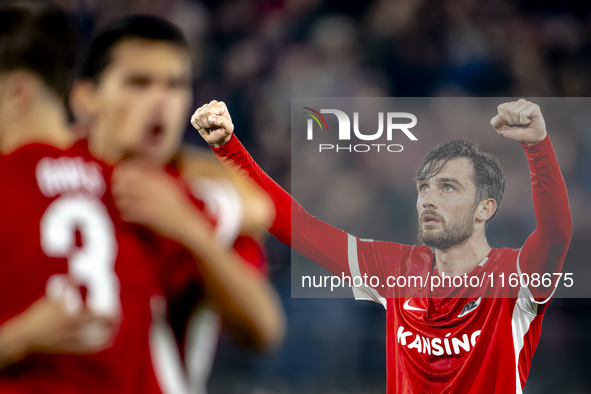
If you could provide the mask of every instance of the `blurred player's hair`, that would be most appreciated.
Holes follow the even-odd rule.
[[[473,164],[473,172],[472,179],[476,188],[475,205],[484,199],[491,198],[497,202],[497,209],[491,218],[487,220],[486,226],[498,211],[504,192],[506,183],[505,176],[501,168],[499,161],[490,153],[481,152],[475,143],[464,139],[456,139],[442,143],[431,150],[425,157],[417,172],[415,179],[416,182],[423,182],[428,180],[440,173],[449,161],[458,158],[466,158]]]
[[[24,3],[18,3],[0,8],[0,72],[8,72],[20,70],[26,70],[38,76],[50,90],[61,99],[65,97],[73,77],[78,39],[77,29],[69,15],[64,11],[55,7]]]
[[[180,29],[173,24],[161,18],[148,15],[133,15],[112,22],[96,34],[89,45],[84,58],[79,68],[78,73],[79,78],[98,82],[103,72],[108,66],[111,60],[111,52],[116,45],[124,40],[137,38],[156,41],[161,41],[169,43],[185,49],[189,48],[186,38]]]

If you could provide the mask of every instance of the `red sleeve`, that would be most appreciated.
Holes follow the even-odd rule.
[[[522,145],[529,164],[532,187],[534,214],[536,218],[536,229],[529,237],[522,248],[518,260],[518,269],[525,273],[531,274],[557,273],[561,272],[562,267],[572,234],[572,221],[566,186],[549,137],[548,135],[543,141],[533,145]],[[554,288],[532,287],[531,290],[535,298],[544,299],[550,296]]]
[[[229,162],[241,168],[269,194],[275,204],[276,212],[275,220],[269,230],[275,238],[336,275],[350,275],[347,254],[348,237],[347,233],[328,224],[311,215],[260,168],[237,138],[233,135],[228,143],[218,148],[213,148],[214,152],[218,158],[224,162]]]
[[[396,253],[397,260],[390,254],[385,259],[382,250],[399,251],[407,246],[395,243],[365,242],[317,218],[309,213],[259,167],[237,138],[233,135],[229,142],[221,147],[212,149],[220,161],[232,163],[240,168],[271,196],[276,208],[276,218],[269,230],[273,236],[299,253],[318,264],[337,276],[345,275],[350,276],[364,275],[377,276],[383,282],[386,271],[389,275],[397,271],[401,253]],[[354,291],[356,298],[368,299],[359,292]],[[377,296],[372,294],[369,298],[376,300]],[[377,246],[383,244],[388,244],[387,248]]]

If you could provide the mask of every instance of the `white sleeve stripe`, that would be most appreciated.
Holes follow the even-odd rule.
[[[556,286],[554,289],[548,297],[542,301],[536,301],[532,294],[530,289],[528,288],[530,287],[522,287],[520,288],[525,289],[525,297],[529,297],[529,301],[534,304],[542,305],[550,301],[550,300],[553,296],[557,288]],[[518,254],[518,255],[516,264],[519,277],[521,277],[522,273],[519,263],[519,259],[521,252],[521,248]],[[518,293],[521,294],[521,291]]]
[[[526,287],[521,287],[513,312],[511,323],[512,327],[512,333],[515,356],[516,380],[516,394],[522,394],[521,381],[519,371],[519,356],[524,344],[524,338],[528,331],[531,324],[536,317],[537,305],[529,302],[525,296],[528,294],[522,294],[528,291]]]
[[[362,278],[359,265],[357,249],[357,238],[347,233],[348,237],[348,260],[352,283],[354,282],[354,278],[358,277]],[[386,309],[387,303],[385,298],[380,296],[375,289],[363,285],[358,287],[352,286],[353,294],[356,300],[364,300],[373,301],[382,304]]]
[[[152,296],[150,302],[152,314],[152,323],[149,330],[149,349],[153,368],[159,387],[163,394],[189,394],[188,385],[186,378],[182,372],[183,370],[182,362],[172,329],[168,324],[164,315],[166,312],[166,303],[163,297],[159,296]]]
[[[522,394],[521,381],[519,371],[519,356],[524,344],[524,338],[528,331],[531,324],[537,315],[538,305],[545,304],[552,298],[556,290],[556,286],[551,294],[543,301],[536,301],[531,291],[528,286],[521,286],[518,295],[514,309],[512,319],[512,327],[513,341],[515,353],[516,379],[516,394]],[[522,274],[519,263],[521,248],[516,261],[516,267],[520,278]]]
[[[207,393],[207,385],[212,369],[216,351],[221,324],[219,316],[211,309],[207,307],[199,307],[194,310],[189,318],[187,325],[185,344],[185,363],[189,380],[189,393],[198,393],[203,394]]]

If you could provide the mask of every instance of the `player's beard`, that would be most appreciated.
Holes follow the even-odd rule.
[[[477,207],[476,203],[472,208],[466,211],[464,215],[453,221],[445,221],[442,217],[440,221],[441,229],[425,229],[423,225],[422,217],[419,217],[419,228],[418,237],[420,242],[425,245],[435,249],[445,250],[451,247],[462,243],[472,236],[474,229],[474,213]]]

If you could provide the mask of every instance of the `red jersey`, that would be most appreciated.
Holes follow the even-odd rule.
[[[111,348],[89,356],[33,354],[21,361],[0,371],[0,392],[5,393],[161,393],[160,387],[170,390],[170,376],[162,380],[162,364],[170,374],[170,359],[158,360],[158,339],[161,316],[155,316],[154,296],[161,295],[174,307],[182,308],[175,315],[182,340],[191,307],[204,299],[197,266],[191,254],[181,245],[157,236],[145,228],[121,221],[110,193],[111,167],[93,158],[85,141],[80,141],[67,151],[43,144],[30,144],[0,158],[0,181],[9,193],[0,193],[0,301],[0,325],[22,312],[43,295],[58,291],[65,281],[86,289],[84,302],[80,291],[78,302],[101,314],[120,314],[122,322],[114,344]],[[232,221],[232,210],[218,211],[214,215],[205,214],[216,227],[219,237],[227,243],[233,243],[240,217]],[[258,267],[264,266],[264,256],[258,244],[249,238],[239,237],[233,246],[246,261]],[[213,210],[200,200],[193,197],[189,186],[180,179],[178,173],[171,171],[199,210]],[[173,361],[172,366],[178,370],[182,367]]]
[[[0,371],[0,393],[160,393],[150,362],[148,343],[151,319],[150,296],[158,290],[158,272],[152,255],[130,225],[121,222],[115,212],[110,191],[111,168],[95,160],[85,150],[73,149],[65,151],[43,144],[30,144],[0,158],[0,181],[3,191],[0,195],[0,301],[0,325],[16,316],[45,294],[50,296],[67,282],[84,288],[86,292],[72,295],[71,300],[81,302],[83,293],[85,306],[98,313],[121,316],[121,324],[113,346],[94,355],[65,355],[31,354],[21,361]]]
[[[454,298],[443,298],[445,290],[429,292],[420,298],[407,298],[394,287],[353,287],[355,298],[375,300],[385,307],[387,315],[387,393],[447,393],[494,394],[521,393],[529,372],[532,358],[540,337],[542,320],[551,295],[537,288],[519,287],[497,294],[495,299],[454,292]],[[227,144],[214,150],[217,156],[240,166],[270,194],[276,205],[277,217],[270,231],[277,239],[337,275],[378,277],[380,284],[387,283],[388,277],[440,275],[435,266],[435,256],[429,247],[359,239],[312,216],[262,171],[233,135]],[[537,227],[521,249],[493,249],[467,277],[499,274],[560,272],[572,233],[572,223],[566,188],[550,141],[547,137],[536,145],[523,146],[529,163]]]
[[[160,389],[167,393],[189,393],[205,387],[213,361],[218,336],[221,325],[219,318],[208,306],[201,276],[193,256],[185,247],[174,241],[163,238],[140,226],[122,223],[142,244],[154,261],[153,265],[156,269],[157,284],[153,286],[150,294],[151,322],[149,329],[149,342],[144,353],[150,366],[150,372],[154,372]],[[264,272],[266,259],[262,248],[253,238],[237,235],[242,218],[240,196],[233,186],[223,180],[201,179],[192,184],[183,179],[177,167],[173,164],[166,167],[167,173],[175,179],[179,188],[183,190],[194,205],[214,227],[217,239],[222,243],[232,247],[247,263]],[[81,155],[90,156],[86,139],[75,144],[71,150]]]

